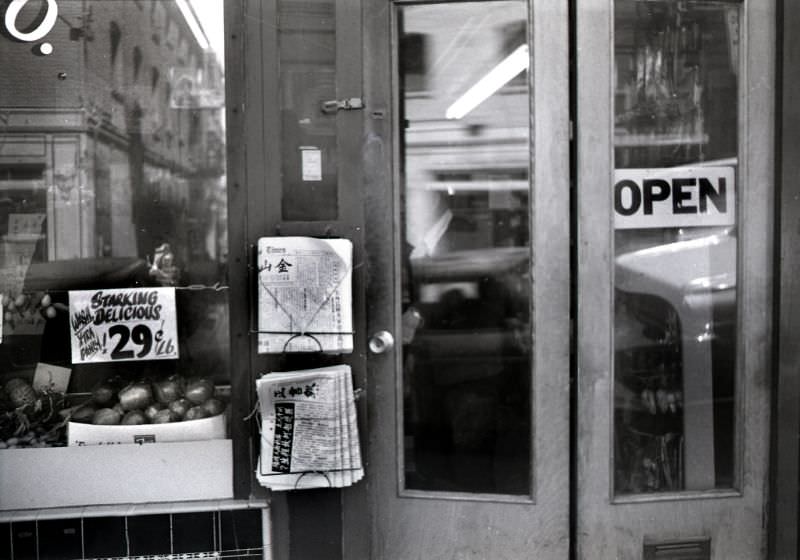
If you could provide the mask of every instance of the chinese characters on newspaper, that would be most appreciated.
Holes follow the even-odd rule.
[[[261,450],[257,470],[257,477],[262,485],[273,490],[289,490],[322,487],[343,487],[352,485],[363,477],[351,372],[347,364],[301,371],[272,373],[263,376],[256,382],[261,418]]]
[[[320,239],[304,237],[265,237],[258,240],[258,353],[309,352],[349,353],[353,351],[352,316],[352,243],[346,239]]]

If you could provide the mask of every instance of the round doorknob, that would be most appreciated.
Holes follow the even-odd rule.
[[[394,344],[394,337],[390,332],[383,330],[376,333],[371,336],[368,343],[369,349],[373,354],[381,354],[393,348]]]

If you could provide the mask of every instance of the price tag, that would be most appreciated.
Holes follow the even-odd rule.
[[[32,384],[33,388],[39,392],[52,391],[62,393],[66,393],[71,375],[71,369],[62,367],[56,365],[39,362],[36,367]]]
[[[72,363],[87,363],[170,359],[178,359],[177,324],[174,288],[134,288],[126,289],[70,291],[69,303]]]

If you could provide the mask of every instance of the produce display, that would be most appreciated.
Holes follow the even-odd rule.
[[[176,422],[199,419],[217,415],[225,411],[225,405],[216,395],[215,387],[211,381],[203,378],[185,378],[178,375],[174,375],[154,382],[140,381],[122,384],[115,378],[100,383],[94,387],[89,400],[71,409],[68,414],[69,421],[108,425],[127,425]]]
[[[156,424],[189,421],[223,414],[226,407],[210,380],[203,378],[185,378],[177,374],[160,380],[125,382],[119,378],[111,378],[97,384],[88,396],[77,397],[49,391],[36,391],[27,380],[16,377],[5,381],[0,397],[0,449],[23,447],[44,447],[65,445],[67,423],[72,422],[88,423],[98,425],[117,425]]]
[[[62,393],[47,391],[37,391],[26,380],[15,377],[4,382],[0,391],[0,449],[23,447],[44,447],[65,445],[66,420],[62,412],[68,407],[66,396]]]

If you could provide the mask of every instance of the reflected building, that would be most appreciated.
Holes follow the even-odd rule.
[[[151,258],[159,244],[169,243],[178,262],[188,265],[224,258],[226,243],[226,200],[224,190],[224,153],[223,70],[217,55],[204,47],[202,28],[195,33],[189,25],[194,13],[181,11],[176,2],[129,0],[98,2],[63,0],[58,3],[58,19],[46,37],[49,47],[42,51],[41,43],[2,40],[0,50],[6,75],[13,76],[0,91],[0,229],[2,236],[1,263],[7,267],[34,262],[115,257]],[[36,6],[25,6],[17,17],[17,28],[37,20]]]

